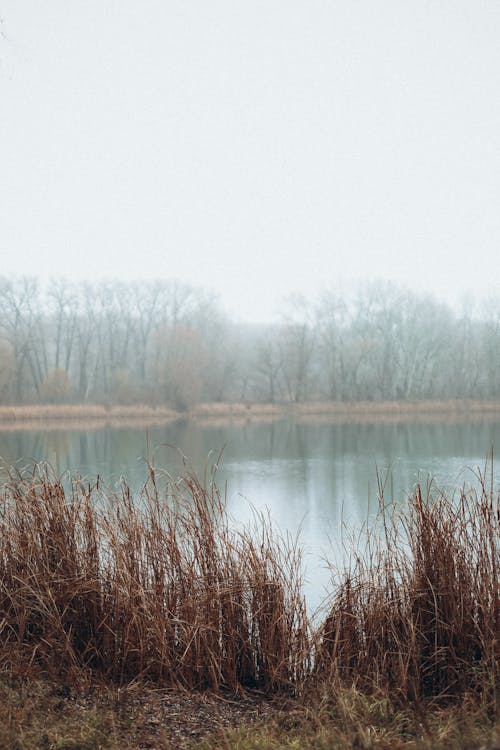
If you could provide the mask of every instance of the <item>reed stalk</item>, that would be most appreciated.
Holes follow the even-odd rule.
[[[478,490],[464,489],[452,497],[417,487],[402,511],[390,511],[381,500],[380,533],[370,532],[363,549],[351,548],[351,564],[336,573],[328,609],[318,627],[311,628],[301,586],[300,546],[279,534],[267,518],[257,516],[253,525],[241,529],[231,522],[213,475],[203,482],[190,472],[176,482],[151,469],[147,483],[135,498],[125,483],[117,494],[103,491],[100,482],[64,481],[40,465],[26,472],[12,472],[0,492],[0,668],[14,674],[46,674],[69,683],[85,673],[88,677],[122,685],[139,680],[182,690],[236,691],[257,688],[268,693],[303,693],[318,681],[334,693],[337,686],[387,694],[393,699],[417,704],[428,699],[455,700],[470,694],[496,708],[499,676],[499,578],[500,500],[482,478]]]

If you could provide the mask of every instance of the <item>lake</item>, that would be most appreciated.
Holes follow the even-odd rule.
[[[217,474],[219,487],[226,493],[229,512],[237,524],[252,518],[252,508],[267,511],[282,531],[300,532],[306,571],[305,592],[313,609],[322,599],[329,575],[322,558],[326,555],[338,562],[342,523],[357,530],[374,516],[377,504],[377,472],[384,477],[390,470],[387,497],[393,496],[396,503],[404,503],[411,488],[420,480],[424,485],[431,475],[442,488],[453,488],[474,480],[472,470],[484,466],[486,454],[500,444],[500,422],[446,423],[306,423],[285,421],[241,424],[180,421],[150,428],[111,428],[90,431],[53,429],[34,431],[0,432],[0,457],[9,464],[41,460],[49,461],[58,474],[67,471],[95,478],[97,474],[111,487],[117,487],[123,477],[137,490],[147,477],[146,457],[176,478],[183,472],[181,453],[188,457],[193,468],[201,475],[223,448],[223,455]],[[495,460],[494,469],[497,478],[499,465]]]

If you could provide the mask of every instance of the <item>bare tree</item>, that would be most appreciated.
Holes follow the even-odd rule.
[[[285,311],[283,315],[283,324],[280,339],[280,343],[283,377],[287,398],[293,402],[302,402],[309,398],[313,389],[312,377],[313,367],[313,357],[315,346],[315,334],[312,309],[308,301],[301,295],[292,295],[287,301]]]
[[[39,399],[120,402],[167,400],[185,409],[199,399],[214,401],[260,400],[301,402],[310,399],[342,400],[500,397],[500,300],[494,296],[475,307],[469,305],[457,314],[430,296],[410,291],[384,281],[365,285],[350,300],[328,291],[316,303],[297,294],[286,301],[280,324],[256,326],[233,323],[222,314],[213,295],[173,280],[129,284],[113,282],[77,284],[55,279],[44,288],[31,278],[9,279],[0,277],[0,400],[31,403]]]

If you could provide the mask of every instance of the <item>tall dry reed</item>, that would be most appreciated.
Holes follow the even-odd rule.
[[[192,474],[167,486],[161,494],[159,477],[153,471],[139,498],[133,498],[129,486],[103,504],[98,485],[90,486],[76,480],[69,491],[46,470],[37,467],[31,474],[12,475],[2,494],[0,524],[0,660],[11,668],[39,666],[44,670],[67,679],[84,669],[105,679],[121,682],[144,678],[160,685],[188,689],[209,689],[255,687],[270,691],[289,688],[302,680],[308,668],[308,626],[298,578],[299,564],[296,550],[274,537],[270,525],[257,521],[254,529],[232,530],[221,498],[213,481],[206,488]]]
[[[381,504],[382,535],[368,533],[364,550],[354,552],[353,564],[339,574],[327,617],[320,629],[315,672],[331,679],[352,682],[364,689],[381,689],[406,701],[437,697],[455,697],[469,692],[495,700],[499,677],[499,647],[500,617],[499,601],[500,503],[497,496],[481,477],[479,490],[464,489],[451,498],[431,489],[424,495],[420,486],[416,488],[403,512],[388,511]]]
[[[213,477],[202,483],[192,473],[174,482],[152,471],[142,492],[134,498],[128,485],[111,495],[78,479],[66,484],[41,466],[29,472],[13,473],[0,492],[0,668],[29,674],[34,668],[69,682],[85,670],[89,675],[123,684],[138,679],[186,690],[258,688],[270,692],[292,689],[299,692],[318,679],[334,692],[336,685],[354,685],[362,690],[381,691],[405,702],[436,698],[457,698],[469,693],[496,705],[499,674],[499,578],[500,500],[482,481],[479,491],[464,490],[451,499],[438,492],[423,493],[419,486],[401,513],[390,513],[381,504],[381,536],[369,533],[364,550],[350,549],[353,563],[336,577],[327,616],[313,634],[310,629],[300,583],[300,551],[294,542],[278,536],[267,519],[257,518],[253,527],[238,530],[231,523]]]

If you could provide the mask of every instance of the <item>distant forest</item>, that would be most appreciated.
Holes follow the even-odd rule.
[[[0,277],[0,403],[42,403],[167,404],[184,411],[201,402],[276,402],[440,399],[459,398],[500,399],[500,298],[490,299],[458,313],[436,299],[383,282],[369,284],[347,299],[330,292],[313,301],[296,294],[284,302],[280,321],[271,325],[237,324],[224,315],[216,299],[205,291],[173,281],[74,283],[58,280],[42,286],[33,278],[8,279]]]

